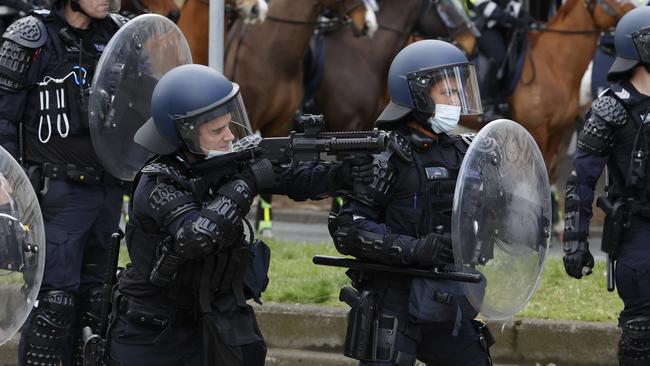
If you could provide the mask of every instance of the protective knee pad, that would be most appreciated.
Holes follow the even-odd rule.
[[[32,319],[29,325],[23,329],[26,345],[21,351],[25,353],[18,356],[23,360],[22,364],[27,365],[58,366],[60,363],[62,355],[62,350],[65,344],[65,337],[68,332],[74,317],[75,302],[74,295],[69,292],[56,290],[43,293],[38,297],[39,303],[38,307],[34,308],[32,315]]]
[[[650,317],[639,317],[626,322],[622,329],[622,333],[619,345],[619,353],[618,351],[619,362],[621,366],[638,366],[650,364]]]
[[[77,307],[76,320],[74,324],[73,334],[74,338],[74,352],[73,359],[76,366],[83,366],[83,347],[84,343],[82,337],[82,330],[87,326],[91,328],[93,334],[98,334],[100,330],[101,319],[102,293],[102,287],[96,287],[88,290],[81,294],[77,298]]]

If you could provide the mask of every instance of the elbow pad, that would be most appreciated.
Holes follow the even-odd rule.
[[[216,253],[222,249],[231,245],[237,240],[241,238],[241,226],[243,218],[250,209],[254,197],[251,187],[244,181],[240,179],[228,183],[220,188],[215,199],[199,212],[199,216],[196,220],[186,222],[175,235],[175,251],[184,258],[193,259]]]

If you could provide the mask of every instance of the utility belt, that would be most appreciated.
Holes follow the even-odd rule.
[[[43,195],[47,193],[49,180],[65,180],[73,183],[94,186],[120,186],[125,183],[104,171],[96,169],[92,167],[82,167],[71,164],[58,164],[46,162],[41,164],[28,164],[27,174],[36,192]]]
[[[144,326],[162,329],[169,327],[174,328],[196,326],[198,322],[193,312],[187,309],[164,309],[152,307],[140,304],[121,295],[119,302],[117,313],[125,317],[130,321],[138,324]]]

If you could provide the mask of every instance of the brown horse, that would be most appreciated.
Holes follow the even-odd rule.
[[[165,16],[175,22],[179,19],[180,9],[175,0],[123,0],[121,3],[121,7],[122,11],[130,12],[136,15],[147,13],[153,13]]]
[[[628,2],[621,0],[567,0],[558,10],[557,14],[552,17],[540,33],[529,33],[530,51],[525,60],[522,75],[513,94],[509,99],[513,114],[513,119],[522,124],[534,137],[543,155],[552,183],[557,176],[557,163],[558,149],[565,133],[573,130],[573,123],[578,115],[578,102],[581,79],[590,61],[594,56],[600,31],[612,27],[623,14],[635,7]],[[475,129],[481,126],[467,124]]]
[[[387,103],[386,92],[388,71],[393,58],[407,43],[411,34],[417,34],[417,38],[436,38],[449,36],[449,31],[441,19],[436,8],[431,6],[425,13],[422,8],[422,0],[383,0],[377,15],[379,28],[371,40],[352,36],[352,32],[340,32],[326,36],[324,42],[325,57],[323,77],[313,96],[320,112],[324,114],[330,130],[360,130],[371,129],[376,118]],[[461,30],[456,33],[455,39],[463,42],[466,48],[471,53],[477,40],[469,30]]]
[[[194,63],[208,65],[209,35],[209,0],[186,0],[183,6],[180,17],[178,21],[178,26],[185,35],[191,50]],[[255,20],[254,15],[258,17],[258,20],[264,20],[266,14],[266,10],[261,8],[267,5],[263,0],[226,0],[227,9],[233,10],[237,16],[247,19]]]
[[[306,53],[310,39],[318,23],[318,18],[322,10],[327,9],[335,13],[341,19],[347,16],[353,19],[352,26],[357,32],[362,32],[367,27],[364,20],[366,9],[360,0],[273,0],[270,4],[267,20],[263,23],[248,26],[242,38],[232,42],[227,52],[225,73],[239,83],[253,130],[260,130],[263,136],[279,136],[286,135],[290,127],[294,114],[299,107],[303,97],[303,59]],[[239,20],[234,27],[245,26]],[[358,16],[357,12],[361,12],[362,16]]]

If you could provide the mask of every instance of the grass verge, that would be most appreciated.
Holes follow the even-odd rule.
[[[264,240],[271,248],[270,284],[263,296],[264,301],[299,304],[311,304],[337,306],[348,306],[338,301],[339,288],[351,282],[344,273],[346,269],[313,265],[312,260],[313,255],[338,255],[332,244],[305,244],[272,240]],[[599,322],[615,322],[623,305],[616,293],[609,293],[606,289],[605,267],[603,262],[597,262],[594,272],[591,276],[578,280],[571,278],[565,274],[561,258],[548,258],[540,286],[528,305],[518,316],[543,319],[592,321]],[[122,266],[129,260],[124,247],[119,261]]]

